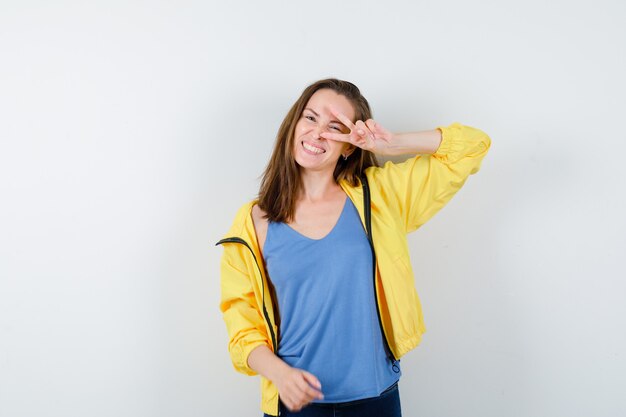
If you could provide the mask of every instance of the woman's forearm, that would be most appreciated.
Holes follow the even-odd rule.
[[[248,357],[248,366],[259,374],[272,381],[276,381],[285,372],[290,369],[289,365],[277,356],[265,345],[261,345],[252,350]]]
[[[442,138],[441,132],[438,128],[433,130],[402,133],[394,133],[385,154],[393,156],[395,155],[416,154],[432,154],[436,152],[441,142]]]

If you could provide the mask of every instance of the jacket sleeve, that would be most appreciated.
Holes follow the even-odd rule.
[[[240,249],[233,246],[236,244],[225,244],[221,262],[221,297],[220,306],[227,329],[229,338],[228,348],[234,368],[239,372],[248,375],[257,375],[255,371],[248,366],[247,360],[251,351],[260,345],[267,345],[269,349],[272,349],[260,308],[256,300],[252,284],[253,277],[250,276]]]
[[[442,132],[442,140],[437,151],[431,155],[418,155],[398,164],[387,162],[383,167],[369,168],[368,177],[391,210],[395,210],[402,220],[407,233],[416,230],[445,205],[464,184],[469,175],[478,172],[482,160],[490,147],[491,141],[488,135],[478,129],[454,123],[447,127],[436,127]]]

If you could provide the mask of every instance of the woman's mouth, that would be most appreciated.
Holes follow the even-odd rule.
[[[325,150],[316,146],[309,144],[305,142],[302,142],[303,147],[307,152],[315,155],[323,153],[327,152]]]

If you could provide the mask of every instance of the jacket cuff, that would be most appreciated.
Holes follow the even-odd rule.
[[[462,127],[460,123],[456,122],[448,126],[440,126],[436,127],[441,131],[442,136],[442,140],[438,148],[433,155],[441,156],[448,155],[452,151],[452,147],[455,140],[456,136]]]
[[[253,350],[259,346],[263,345],[267,346],[271,350],[273,349],[264,341],[256,341],[243,345],[239,345],[233,346],[230,352],[232,362],[236,370],[241,373],[251,376],[259,374],[248,365],[248,358],[250,354]]]

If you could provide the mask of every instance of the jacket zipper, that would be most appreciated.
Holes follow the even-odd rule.
[[[385,331],[383,327],[378,301],[378,293],[376,285],[376,272],[377,266],[376,259],[376,255],[373,242],[371,224],[371,201],[368,181],[365,175],[362,175],[361,180],[363,191],[365,218],[367,238],[371,249],[373,261],[373,280],[376,308],[380,329],[388,356],[392,363],[392,369],[397,373],[400,371],[397,365],[397,361],[389,345]]]
[[[275,354],[278,355],[277,343],[272,324],[269,318],[269,315],[265,306],[265,293],[263,275],[257,259],[254,252],[250,246],[246,241],[241,238],[237,237],[231,237],[222,239],[216,243],[216,246],[221,245],[225,243],[236,243],[241,244],[248,248],[253,257],[258,270],[261,277],[262,287],[262,302],[263,314],[269,328],[272,341],[272,344]],[[280,396],[278,402],[277,416],[280,416]]]

